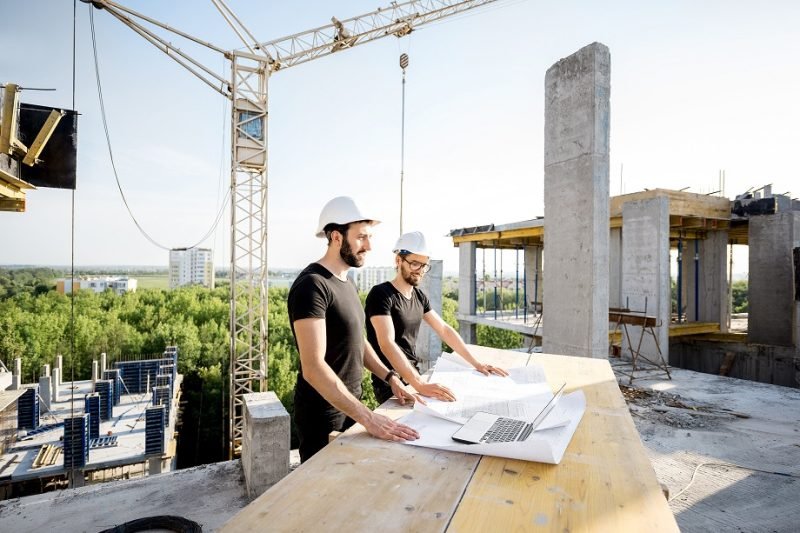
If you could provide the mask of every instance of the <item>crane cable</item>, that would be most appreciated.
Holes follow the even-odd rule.
[[[155,240],[142,226],[136,218],[129,205],[121,184],[116,167],[112,149],[105,109],[100,77],[93,13],[93,10],[89,4],[90,23],[93,53],[95,71],[96,83],[104,132],[110,160],[116,184],[121,196],[123,202],[128,213],[140,233],[153,245],[163,250],[168,251],[173,248],[164,245]],[[193,245],[187,248],[196,248],[206,240],[215,230],[221,219],[230,197],[230,190],[228,190],[209,230]]]

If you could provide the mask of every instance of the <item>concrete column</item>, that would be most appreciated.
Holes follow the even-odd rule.
[[[686,317],[688,322],[718,322],[723,332],[727,331],[728,306],[727,299],[727,244],[728,236],[727,231],[713,231],[708,233],[705,239],[694,241],[685,241],[686,247],[683,252],[684,264],[684,278],[683,282],[685,290],[682,294],[683,300],[686,310]]]
[[[800,299],[796,283],[800,283],[794,260],[795,248],[800,248],[800,211],[792,211],[771,215],[752,216],[749,222],[749,274],[748,297],[749,308],[748,339],[750,343],[784,346],[798,346],[798,303]]]
[[[51,376],[41,376],[39,379],[39,394],[45,410],[50,411],[51,407]]]
[[[442,312],[442,294],[443,260],[431,260],[431,269],[423,278],[422,282],[419,287],[428,297],[431,305],[431,309],[441,316]],[[415,352],[428,368],[436,361],[441,354],[441,341],[437,334],[423,320],[418,334],[415,348]],[[425,367],[423,371],[428,370]]]
[[[461,316],[471,316],[476,314],[475,300],[476,294],[476,289],[475,285],[476,277],[475,263],[477,246],[474,242],[459,243],[459,289],[458,314]],[[459,333],[465,342],[474,345],[477,341],[476,329],[475,324],[459,320]]]
[[[626,305],[621,296],[622,282],[622,228],[611,228],[609,235],[609,307],[616,308],[621,308]]]
[[[12,378],[11,390],[19,390],[21,386],[22,382],[22,371],[21,358],[18,357],[14,359],[14,368]]]
[[[44,364],[43,366],[42,364],[41,376],[48,377],[52,376],[51,375],[51,368],[49,364]]]
[[[535,304],[541,304],[543,295],[543,283],[544,279],[542,266],[543,250],[543,246],[529,246],[524,248],[525,277],[527,300],[526,304],[530,313],[536,313]]]
[[[56,362],[55,365],[60,371],[59,376],[60,374],[60,379],[63,379],[64,373],[63,360],[63,356],[59,353],[56,358]],[[61,382],[57,384],[60,386]]]
[[[99,365],[97,360],[93,360],[92,363],[92,381],[93,385],[96,383],[99,378]]]
[[[147,459],[148,467],[148,475],[154,475],[161,474],[163,470],[163,463],[162,459],[159,455],[158,457],[151,457]]]
[[[247,393],[243,397],[245,409],[241,460],[249,498],[254,499],[289,473],[290,455],[290,419],[288,414],[274,392]]]
[[[544,286],[543,301],[544,319],[543,352],[589,357],[606,358],[608,353],[609,249],[609,182],[610,56],[607,46],[594,42],[555,64],[547,71],[545,79],[545,182],[544,186],[545,230],[544,263],[548,270],[548,280]]]
[[[627,301],[631,312],[646,311],[647,316],[655,316],[661,325],[654,328],[664,363],[668,362],[670,312],[671,296],[670,292],[669,223],[669,200],[665,196],[651,199],[627,202],[623,206],[622,287],[622,302]],[[641,346],[640,353],[652,361],[658,361],[658,351],[652,336],[645,333]],[[635,349],[641,334],[641,328],[628,325],[628,330]],[[622,354],[623,358],[631,358],[626,336],[623,334]]]
[[[106,363],[107,362],[106,353],[101,353],[100,366],[100,374],[103,376],[107,368]]]
[[[52,391],[51,398],[51,402],[56,402],[60,401],[59,388],[58,384],[61,379],[61,375],[60,370],[57,368],[53,370],[51,382],[51,387]]]

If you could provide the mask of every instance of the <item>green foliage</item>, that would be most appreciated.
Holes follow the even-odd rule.
[[[35,295],[43,294],[55,287],[55,279],[60,274],[53,269],[43,268],[34,268],[16,269],[0,268],[0,300],[10,298],[18,294],[25,293]]]
[[[734,281],[731,286],[732,292],[733,313],[744,313],[748,312],[748,283],[746,280]]]
[[[482,325],[477,325],[476,329],[477,341],[477,345],[503,349],[517,349],[523,347],[523,336],[518,332]]]

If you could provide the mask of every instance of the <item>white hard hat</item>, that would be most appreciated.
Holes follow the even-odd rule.
[[[364,215],[351,197],[345,196],[340,196],[332,199],[324,206],[320,214],[316,236],[323,239],[325,236],[324,228],[329,224],[334,224],[345,225],[353,222],[366,220],[371,221],[374,225],[381,222],[369,216]]]
[[[393,253],[397,254],[399,253],[404,255],[410,253],[431,257],[430,255],[424,235],[418,231],[402,234],[398,239],[393,249]]]

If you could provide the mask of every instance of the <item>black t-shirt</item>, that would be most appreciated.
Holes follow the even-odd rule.
[[[396,343],[406,356],[415,364],[418,360],[415,353],[416,339],[424,314],[431,311],[429,298],[419,289],[414,286],[411,299],[408,299],[399,292],[391,282],[385,282],[373,287],[368,294],[365,306],[367,338],[383,362],[390,368],[393,368],[380,349],[375,329],[370,321],[373,316],[390,316],[394,326]]]
[[[350,392],[358,399],[361,395],[361,382],[363,370],[363,360],[364,340],[363,333],[364,313],[355,285],[349,280],[341,280],[318,263],[312,263],[302,271],[292,285],[288,297],[288,312],[293,334],[295,321],[308,318],[324,318],[326,328],[326,344],[325,361],[339,377]],[[301,365],[297,381],[296,394],[311,401],[325,401],[303,378]]]

